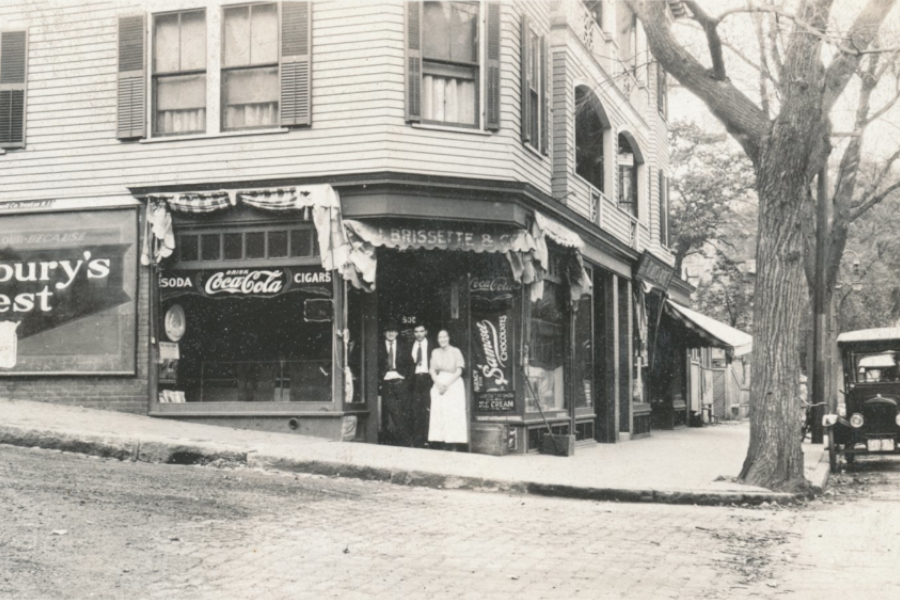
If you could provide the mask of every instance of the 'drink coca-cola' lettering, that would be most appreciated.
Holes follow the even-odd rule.
[[[233,270],[216,272],[207,281],[204,288],[207,295],[212,296],[223,293],[245,295],[274,295],[280,293],[284,287],[284,270]]]

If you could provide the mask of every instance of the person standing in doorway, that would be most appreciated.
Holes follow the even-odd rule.
[[[398,339],[399,327],[395,322],[388,322],[384,330],[384,341],[379,357],[379,384],[381,396],[381,408],[383,440],[388,444],[406,446],[412,445],[412,440],[409,417],[409,392],[407,378],[411,361],[409,348]]]
[[[425,326],[420,322],[414,328],[414,339],[411,355],[413,364],[410,388],[411,395],[410,402],[410,420],[412,429],[413,445],[417,447],[425,447],[427,443],[431,400],[430,391],[433,384],[430,373],[430,356],[433,346],[427,336],[428,332]]]
[[[466,407],[466,389],[462,379],[462,373],[465,365],[461,351],[450,344],[449,333],[445,330],[440,330],[437,339],[439,347],[434,350],[431,357],[430,373],[433,383],[430,394],[431,398],[431,410],[428,437],[428,442],[441,442],[447,450],[457,450],[458,446],[468,444],[468,421]]]

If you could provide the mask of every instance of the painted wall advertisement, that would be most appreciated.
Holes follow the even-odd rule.
[[[514,298],[518,285],[505,277],[471,278],[470,285],[473,361],[473,391],[476,411],[490,413],[515,411],[514,369],[516,364],[514,331]]]
[[[43,374],[95,375],[100,374],[134,375],[136,355],[137,210],[129,209],[44,214],[8,215],[0,216],[0,375]]]

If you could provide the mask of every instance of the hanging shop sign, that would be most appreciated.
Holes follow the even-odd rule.
[[[667,291],[675,272],[673,268],[658,258],[654,256],[645,250],[642,254],[639,261],[636,276],[637,279],[660,289],[664,292]]]
[[[45,374],[85,375],[108,374],[134,375],[136,348],[137,214],[135,209],[10,215],[0,216],[0,295],[0,324],[17,323],[16,327],[4,326],[4,350],[0,375]]]
[[[160,273],[159,286],[163,299],[187,294],[198,295],[212,299],[231,298],[273,298],[289,292],[299,291],[330,297],[332,293],[332,273],[317,267],[267,267],[263,268],[236,268],[212,270],[170,270]]]
[[[474,278],[470,281],[470,295],[473,353],[472,389],[477,413],[515,412],[515,398],[514,377],[515,355],[513,295],[515,289],[501,277],[484,279]]]

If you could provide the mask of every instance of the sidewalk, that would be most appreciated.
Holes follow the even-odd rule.
[[[587,499],[699,504],[789,502],[796,496],[715,479],[738,475],[746,452],[749,430],[746,424],[654,432],[650,438],[624,443],[578,447],[574,457],[565,458],[540,455],[496,457],[483,455],[391,447],[357,443],[339,443],[306,436],[233,429],[137,415],[35,402],[0,400],[0,443],[31,447],[42,447],[131,460],[178,463],[222,459],[267,469],[379,480],[404,485],[535,494]],[[820,489],[828,478],[828,462],[821,446],[804,445],[807,478]]]

